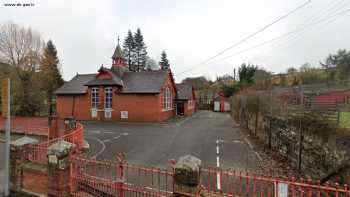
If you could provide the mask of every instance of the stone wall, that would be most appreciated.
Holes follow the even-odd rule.
[[[350,148],[350,140],[349,131],[344,131],[331,127],[325,123],[314,121],[307,116],[301,117],[302,121],[302,136],[300,139],[300,123],[299,118],[294,119],[290,117],[269,116],[260,112],[254,113],[250,113],[246,110],[240,110],[240,116],[239,120],[241,127],[247,129],[251,135],[256,136],[268,148],[270,148],[288,161],[291,166],[297,170],[299,169],[299,164],[298,160],[299,156],[299,141],[302,141],[300,173],[304,175],[308,175],[316,179],[326,179],[333,174],[340,175],[340,181],[345,182],[343,181],[349,180],[349,174],[347,168],[349,168]]]

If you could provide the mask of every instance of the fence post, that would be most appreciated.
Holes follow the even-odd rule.
[[[70,186],[71,180],[70,173],[69,156],[75,145],[65,141],[59,141],[49,147],[47,152],[48,158],[48,197],[56,197],[60,196],[61,197],[70,196]]]
[[[125,179],[124,174],[124,166],[125,154],[123,153],[118,153],[117,155],[117,159],[119,163],[119,179],[117,179],[116,186],[117,191],[118,195],[118,197],[122,197],[126,196],[124,194],[124,183]]]
[[[173,190],[174,194],[174,197],[188,197],[199,196],[200,194],[200,185],[201,161],[199,159],[190,155],[187,155],[183,157],[180,157],[178,161],[175,165],[174,182],[174,186]]]

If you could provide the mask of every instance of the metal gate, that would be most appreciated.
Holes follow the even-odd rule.
[[[175,175],[173,166],[170,170],[151,167],[147,167],[131,164],[125,161],[123,154],[118,154],[114,161],[89,159],[73,156],[71,159],[71,173],[70,186],[72,196],[85,197],[90,197],[94,196],[101,197],[110,197],[114,196],[121,197],[144,197],[172,197],[176,185],[174,175]],[[313,181],[310,179],[300,179],[284,177],[280,177],[262,176],[247,172],[241,172],[233,170],[225,170],[221,168],[210,167],[201,170],[200,191],[196,194],[183,191],[179,194],[189,197],[210,196],[232,197],[239,196],[291,197],[304,196],[311,197],[315,196],[319,197],[323,196],[328,197],[332,196],[339,197],[350,197],[349,188],[347,185],[342,186],[330,183],[322,184],[318,181]]]
[[[123,197],[140,196],[159,197],[173,196],[173,170],[169,170],[150,167],[152,168],[130,164],[124,160],[124,155],[119,153],[114,161],[106,160],[87,159],[79,157],[71,157],[71,179],[70,186],[72,196],[87,197],[93,196],[110,197],[114,196]]]

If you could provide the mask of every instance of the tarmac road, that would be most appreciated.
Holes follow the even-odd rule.
[[[190,154],[201,159],[203,167],[214,166],[218,166],[226,169],[231,168],[238,170],[255,170],[258,168],[259,156],[252,148],[248,141],[241,135],[239,127],[235,125],[229,114],[209,111],[199,111],[193,116],[177,122],[171,122],[164,124],[119,123],[104,123],[88,122],[84,123],[85,129],[85,138],[89,142],[91,150],[90,156],[95,156],[99,159],[107,159],[112,160],[116,158],[116,153],[125,151],[127,160],[131,163],[165,168],[169,166],[169,160],[173,158],[177,159],[181,156]]]

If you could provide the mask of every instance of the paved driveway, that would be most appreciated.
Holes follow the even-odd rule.
[[[97,156],[98,159],[114,159],[117,152],[125,152],[127,156],[127,160],[132,163],[165,167],[169,166],[169,159],[176,158],[189,154],[193,155],[201,159],[204,166],[219,166],[225,168],[234,168],[238,170],[248,169],[253,170],[257,169],[259,159],[254,151],[253,151],[240,134],[239,128],[235,126],[229,114],[221,113],[217,113],[210,111],[200,111],[192,117],[179,122],[163,124],[143,124],[121,123],[85,123],[85,136],[91,147],[91,151],[90,156]]]

